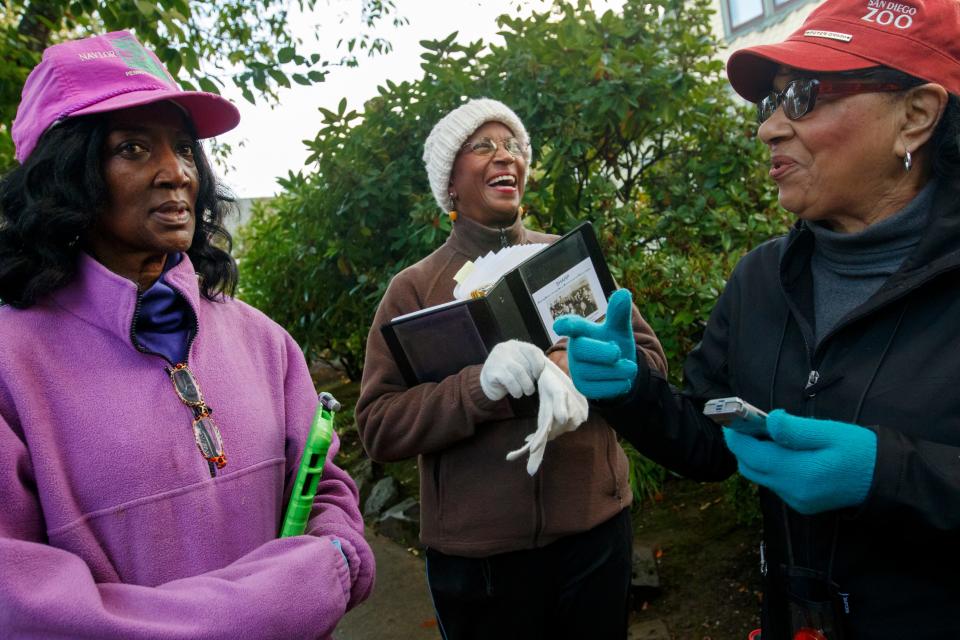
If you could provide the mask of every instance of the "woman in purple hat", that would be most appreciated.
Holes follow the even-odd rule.
[[[328,461],[305,535],[276,539],[317,400],[302,352],[284,330],[257,311],[231,297],[238,275],[223,220],[230,198],[218,184],[198,140],[232,130],[240,118],[234,105],[213,94],[181,91],[156,57],[128,33],[119,32],[51,46],[28,78],[12,132],[20,165],[0,181],[0,310],[0,602],[0,636],[7,638],[328,638],[345,611],[368,597],[375,571],[350,477]]]
[[[759,485],[764,521],[761,563],[764,584],[762,640],[960,638],[960,579],[960,357],[960,101],[960,3],[956,0],[826,0],[786,42],[736,51],[726,67],[733,89],[758,105],[759,138],[770,150],[770,177],[779,187],[779,202],[798,219],[790,232],[753,250],[739,263],[711,315],[701,342],[686,360],[684,391],[676,391],[642,362],[631,363],[620,355],[632,334],[615,309],[628,303],[627,292],[615,294],[604,326],[569,317],[558,320],[557,332],[572,336],[568,353],[570,373],[581,392],[594,399],[609,421],[643,453],[690,477],[720,480],[737,470]],[[706,400],[736,396],[770,414],[765,420],[737,419],[723,429],[702,414]]]

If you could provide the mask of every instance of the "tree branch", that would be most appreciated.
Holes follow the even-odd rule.
[[[49,44],[51,29],[49,25],[59,24],[63,16],[64,3],[53,0],[36,0],[28,4],[17,29],[19,34],[28,38],[28,47],[32,52],[41,53]]]

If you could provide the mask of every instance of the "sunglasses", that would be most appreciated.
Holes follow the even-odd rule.
[[[227,463],[220,431],[211,416],[212,409],[206,405],[196,379],[193,374],[185,364],[181,363],[167,370],[178,396],[183,403],[192,409],[194,418],[192,422],[194,437],[201,454],[208,463],[212,478],[216,475],[216,469],[222,469]]]
[[[503,138],[499,143],[488,137],[484,137],[477,140],[465,143],[462,148],[475,155],[484,156],[495,154],[501,145],[512,157],[520,157],[524,151],[524,145],[516,137]]]
[[[853,80],[822,81],[812,78],[801,78],[790,81],[781,92],[772,91],[757,103],[757,114],[758,124],[762,124],[774,114],[778,107],[783,106],[784,113],[790,120],[797,120],[813,110],[819,95],[844,96],[862,93],[900,91],[907,88],[902,83]]]

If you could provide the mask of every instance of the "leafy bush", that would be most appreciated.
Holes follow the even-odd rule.
[[[321,110],[321,128],[310,146],[310,171],[291,174],[280,181],[285,191],[271,206],[258,211],[242,237],[241,295],[289,328],[311,359],[335,360],[356,380],[362,367],[365,340],[376,306],[393,274],[435,249],[449,233],[449,221],[432,200],[421,158],[423,140],[440,117],[470,97],[494,97],[516,110],[531,134],[535,154],[524,199],[529,227],[561,234],[583,219],[594,222],[616,280],[630,290],[669,354],[672,381],[679,383],[683,358],[701,336],[705,320],[736,261],[750,246],[786,230],[787,217],[776,205],[763,148],[754,138],[753,112],[737,105],[727,87],[709,24],[709,1],[652,0],[648,3],[626,3],[622,14],[596,14],[584,0],[573,6],[558,1],[550,11],[523,18],[500,16],[503,46],[456,42],[456,33],[440,41],[423,41],[423,77],[413,82],[387,82],[359,113],[341,102],[336,112]],[[634,490],[639,496],[656,490],[660,471],[633,455]]]
[[[392,275],[437,247],[449,233],[449,221],[432,200],[421,158],[423,141],[438,118],[468,97],[489,96],[505,101],[525,120],[535,148],[525,199],[529,227],[561,233],[585,218],[595,222],[616,279],[635,292],[635,299],[659,335],[670,358],[673,380],[678,381],[683,357],[700,337],[705,318],[737,259],[751,246],[786,229],[786,216],[776,207],[763,150],[755,139],[752,113],[738,106],[727,89],[709,25],[709,3],[660,0],[649,4],[626,3],[623,15],[594,13],[584,1],[575,6],[558,2],[551,11],[524,18],[500,17],[504,46],[456,42],[455,33],[443,40],[423,42],[423,77],[415,82],[386,83],[359,113],[341,102],[336,112],[321,109],[321,128],[310,142],[309,172],[292,173],[279,181],[285,191],[267,208],[261,208],[241,235],[243,272],[241,295],[288,327],[311,358],[337,360],[354,379],[362,368],[365,338],[375,309]]]

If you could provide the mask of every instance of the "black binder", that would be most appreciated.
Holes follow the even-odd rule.
[[[408,387],[425,382],[438,382],[469,365],[482,363],[496,343],[512,339],[530,342],[546,350],[558,339],[552,331],[552,319],[567,312],[589,317],[600,317],[605,313],[606,303],[615,286],[591,224],[584,222],[555,242],[527,259],[503,276],[481,297],[434,306],[395,318],[380,328]]]

